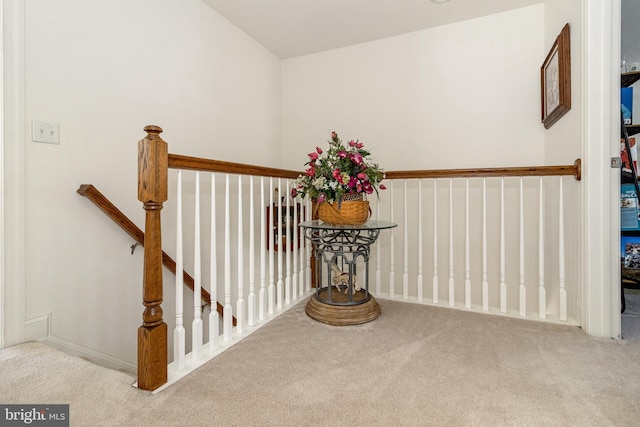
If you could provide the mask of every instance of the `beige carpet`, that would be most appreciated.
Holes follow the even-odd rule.
[[[577,328],[465,312],[456,310],[381,300],[382,316],[370,324],[348,327],[333,327],[315,322],[305,315],[303,302],[172,387],[156,395],[131,388],[132,378],[121,372],[111,371],[37,343],[25,344],[0,351],[0,403],[70,403],[71,426],[264,426],[268,425],[291,426],[631,426],[640,425],[640,343],[590,338]]]

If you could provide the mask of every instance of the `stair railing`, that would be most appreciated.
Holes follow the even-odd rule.
[[[136,243],[144,247],[144,232],[138,227],[132,221],[92,184],[83,184],[78,188],[77,193],[87,198],[92,202],[134,239]],[[162,263],[171,273],[176,274],[176,262],[164,251],[162,251]],[[183,271],[183,282],[190,290],[194,291],[194,279],[187,271]],[[201,298],[205,305],[211,305],[211,298],[209,292],[205,289],[201,287]],[[222,304],[217,303],[217,310],[220,315],[224,314]],[[235,317],[232,324],[236,324]]]
[[[453,267],[454,245],[458,245],[459,237],[454,236],[453,179],[462,178],[466,183],[467,191],[462,193],[466,200],[465,227],[469,229],[469,179],[482,178],[483,209],[489,204],[484,187],[486,179],[497,178],[501,189],[498,197],[502,199],[500,208],[504,211],[505,200],[508,196],[504,189],[505,181],[513,177],[519,177],[520,186],[519,209],[521,219],[524,215],[523,178],[531,176],[540,177],[539,227],[541,235],[544,231],[543,178],[550,176],[573,176],[578,181],[581,177],[580,161],[576,160],[575,165],[534,167],[406,171],[390,171],[385,174],[389,182],[390,191],[382,194],[379,202],[373,204],[375,218],[394,220],[401,224],[398,230],[403,232],[403,248],[396,251],[394,235],[384,243],[381,238],[372,252],[372,259],[376,259],[375,285],[370,288],[375,295],[395,299],[401,295],[395,290],[395,252],[403,253],[404,267],[402,277],[402,299],[431,304],[438,304],[437,266],[440,262],[434,258],[434,279],[433,294],[431,298],[423,296],[422,275],[422,240],[428,238],[434,241],[432,256],[436,258],[441,251],[449,251],[449,267],[448,306],[469,309],[477,291],[472,289],[470,284],[473,267],[469,267],[469,231],[464,234],[465,267],[464,296],[461,303],[456,300],[459,286],[453,277],[459,274]],[[196,195],[199,181],[198,174],[202,171],[210,172],[212,176],[216,173],[226,174],[226,195],[229,196],[229,174],[237,174],[239,210],[242,205],[242,176],[263,177],[291,180],[297,178],[300,172],[190,157],[168,153],[167,143],[159,136],[163,129],[156,126],[146,126],[147,136],[139,142],[139,157],[138,198],[143,204],[145,212],[145,231],[146,239],[143,286],[143,322],[138,331],[138,387],[147,390],[157,390],[167,383],[168,374],[167,359],[167,325],[164,321],[162,307],[162,262],[160,212],[168,196],[168,169],[178,169],[178,183],[183,170],[195,171]],[[295,298],[302,296],[304,292],[289,289],[291,285],[288,281],[290,276],[288,254],[286,268],[280,259],[282,253],[278,253],[278,266],[269,265],[268,303],[262,300],[265,289],[261,288],[260,310],[266,305],[270,314],[293,302]],[[407,198],[407,185],[417,182],[417,199],[422,199],[422,180],[433,180],[433,234],[423,238],[423,222],[419,221],[417,226],[408,219]],[[244,313],[246,292],[243,288],[243,253],[241,245],[238,249],[238,279],[237,300],[239,311],[237,333],[242,335],[242,330],[246,331],[245,320],[256,314]],[[564,239],[562,179],[559,188],[551,182],[552,192],[559,191],[559,228],[558,232],[560,280],[564,281]],[[418,260],[417,295],[409,296],[413,292],[409,287],[409,252],[407,242],[412,239],[419,242]],[[503,228],[500,232],[502,242],[500,248],[500,293],[499,313],[506,313],[507,285],[511,286],[506,276],[504,260],[506,248],[504,241],[505,232]],[[449,216],[448,224],[438,223],[436,206],[439,199],[444,198],[441,194],[442,181],[448,182]],[[224,306],[223,313],[231,312],[231,294],[227,287],[229,267],[229,232],[225,236],[225,265],[223,269],[225,276]],[[482,300],[479,311],[489,311],[488,289],[485,283],[487,271],[483,267]],[[525,284],[523,261],[524,250],[520,247],[520,290]],[[443,245],[436,234],[449,227],[448,245]],[[403,183],[405,201],[394,200],[394,193],[400,186],[398,182]],[[275,239],[273,234],[269,234],[269,263],[273,264],[273,247]],[[185,334],[180,331],[182,321],[181,314],[177,313],[175,337]],[[541,312],[544,314],[545,286],[540,282]],[[230,340],[232,334],[230,324],[225,322],[223,337]],[[251,307],[255,307],[255,295],[252,284],[248,294]],[[242,245],[242,218],[238,217],[238,240]],[[560,297],[566,301],[567,295],[563,283],[559,283]],[[310,289],[310,268],[307,262],[307,279],[304,290]],[[276,211],[268,225],[271,233],[274,227],[273,217],[281,215],[282,211]],[[546,242],[540,241],[540,259],[545,259],[544,250]],[[520,296],[520,313],[528,307],[526,301]],[[425,217],[421,201],[417,209],[419,219]],[[300,252],[310,259],[311,253],[308,246]],[[483,239],[482,246],[486,246],[487,229],[482,228]],[[520,236],[524,235],[525,222],[520,220]],[[218,330],[210,333],[210,340],[217,340]],[[225,230],[229,231],[228,212],[225,216]],[[249,226],[255,222],[251,208]],[[384,272],[388,272],[389,281],[381,279]],[[218,301],[214,294],[215,286],[212,286],[212,301]],[[501,218],[498,227],[503,227],[507,220]],[[384,251],[388,257],[386,262],[380,259]],[[217,321],[210,322],[210,328],[217,328]],[[201,315],[196,306],[194,318]],[[178,371],[186,372],[183,367],[174,366]],[[484,263],[488,253],[483,249]],[[286,198],[287,208],[288,213],[290,199]],[[252,242],[249,254],[255,250]],[[277,272],[277,287],[273,275]],[[513,298],[513,293],[509,290],[509,299]],[[403,216],[398,219],[394,217],[399,213]],[[294,298],[289,302],[290,291]],[[253,188],[253,178],[248,182]],[[286,280],[282,277],[284,271],[287,275]],[[285,244],[287,248],[291,242],[287,240]],[[173,365],[177,363],[175,353]],[[202,356],[191,355],[192,359]],[[260,208],[264,213],[264,203]],[[307,204],[307,212],[312,211]],[[483,222],[488,217],[485,212]],[[227,199],[225,208],[230,205]],[[567,316],[565,311],[560,317]],[[264,224],[264,217],[259,222]],[[496,298],[494,293],[490,298]],[[200,319],[195,319],[196,325]],[[297,274],[294,270],[293,277]]]

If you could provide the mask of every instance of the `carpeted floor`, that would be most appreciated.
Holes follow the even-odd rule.
[[[71,426],[203,426],[207,425],[242,426],[549,426],[634,426],[640,424],[640,342],[598,339],[587,336],[578,328],[466,312],[458,310],[381,300],[382,316],[373,322],[361,326],[333,327],[316,322],[305,315],[303,302],[177,383],[156,395],[131,388],[132,378],[123,373],[103,368],[37,343],[28,343],[0,351],[0,403],[70,403]]]
[[[622,339],[639,343],[640,343],[640,290],[625,290],[626,308],[621,317],[621,321]]]

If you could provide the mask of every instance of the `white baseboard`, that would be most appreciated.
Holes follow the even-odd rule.
[[[87,347],[83,346],[53,335],[49,335],[39,341],[60,350],[65,353],[82,358],[98,365],[127,373],[135,377],[137,374],[137,368],[136,364],[127,361]]]
[[[50,314],[46,314],[41,316],[29,319],[25,321],[25,341],[36,341],[44,339],[50,335]]]

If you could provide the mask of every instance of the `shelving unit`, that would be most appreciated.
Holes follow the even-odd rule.
[[[640,194],[637,172],[632,159],[629,141],[629,137],[634,135],[640,133],[640,124],[635,124],[625,125],[621,113],[621,139],[623,140],[629,159],[630,172],[623,170],[621,174],[621,184],[633,184],[635,188],[636,199]],[[635,268],[627,271],[626,262],[621,262],[621,311],[625,312],[626,304],[624,290],[626,288],[640,288],[640,276]],[[621,73],[620,87],[628,87],[640,80],[640,72]],[[621,234],[622,238],[636,236],[640,236],[640,230],[621,230]]]

